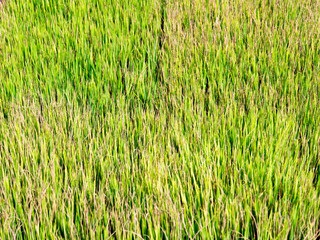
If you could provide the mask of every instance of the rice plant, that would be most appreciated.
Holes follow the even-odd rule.
[[[320,0],[115,0],[7,0],[0,6],[0,239],[261,239],[318,239],[320,235]]]

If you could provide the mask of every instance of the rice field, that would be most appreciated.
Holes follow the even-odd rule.
[[[5,0],[0,7],[0,239],[293,239],[320,239],[320,0],[31,0]]]

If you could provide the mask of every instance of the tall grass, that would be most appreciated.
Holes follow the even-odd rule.
[[[316,239],[320,233],[320,76],[320,0],[290,0],[286,1],[266,0],[183,0],[179,1],[169,0],[7,0],[1,8],[0,17],[0,239],[190,239]]]

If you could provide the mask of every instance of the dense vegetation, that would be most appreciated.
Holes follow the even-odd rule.
[[[262,239],[316,239],[320,232],[320,74],[320,0],[314,0],[121,0],[7,0],[0,9],[0,239],[106,239],[110,238],[123,239],[226,239],[239,238]]]

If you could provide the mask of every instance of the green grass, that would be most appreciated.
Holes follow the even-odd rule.
[[[6,0],[0,11],[0,239],[233,239],[316,239],[320,232],[320,0],[227,0],[24,0]]]

